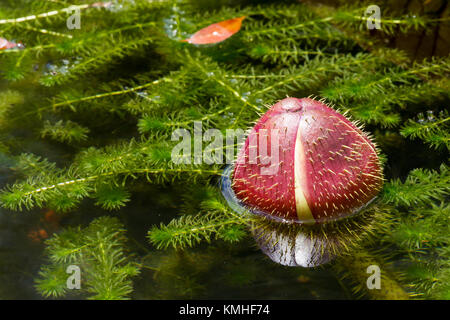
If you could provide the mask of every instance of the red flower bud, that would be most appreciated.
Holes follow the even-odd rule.
[[[232,188],[237,198],[251,211],[281,222],[292,223],[324,223],[355,214],[378,195],[383,183],[383,175],[376,148],[368,135],[343,115],[321,102],[308,98],[286,98],[273,105],[260,119],[252,130],[239,154],[234,168]],[[266,141],[267,150],[263,150],[261,141]]]

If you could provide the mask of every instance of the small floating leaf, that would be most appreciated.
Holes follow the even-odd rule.
[[[245,16],[240,17],[231,19],[212,24],[198,31],[188,39],[181,41],[187,42],[193,44],[208,44],[217,43],[225,40],[233,35],[239,31],[241,27],[242,20],[245,19]]]

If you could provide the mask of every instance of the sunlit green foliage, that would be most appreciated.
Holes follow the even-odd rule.
[[[139,268],[129,258],[128,254],[123,250],[126,243],[123,227],[116,218],[103,217],[95,220],[86,229],[74,228],[69,228],[47,241],[47,254],[51,263],[42,268],[36,281],[36,287],[45,297],[60,297],[67,293],[67,284],[68,274],[66,270],[68,266],[73,265],[80,268],[80,294],[88,294],[90,299],[112,300],[128,298],[132,290],[132,283],[131,278],[139,274]]]

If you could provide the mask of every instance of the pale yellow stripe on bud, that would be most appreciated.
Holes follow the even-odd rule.
[[[294,154],[295,154],[294,163],[295,185],[295,194],[296,208],[298,219],[307,223],[314,223],[315,220],[309,207],[303,191],[306,186],[306,178],[307,180],[305,169],[305,155],[303,145],[301,141],[301,122],[298,127],[295,145],[295,149]]]

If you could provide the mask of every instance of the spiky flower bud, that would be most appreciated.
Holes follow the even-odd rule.
[[[324,223],[352,215],[373,200],[382,187],[383,180],[382,171],[376,148],[370,137],[354,123],[332,108],[321,102],[310,98],[286,98],[273,105],[260,119],[252,130],[239,154],[234,168],[232,188],[236,196],[250,211],[278,221],[289,223]]]

